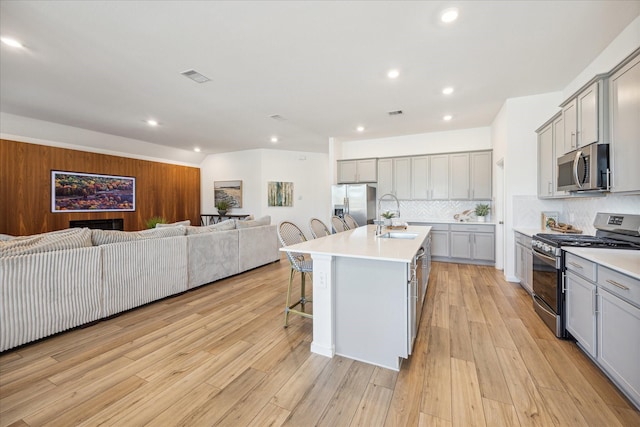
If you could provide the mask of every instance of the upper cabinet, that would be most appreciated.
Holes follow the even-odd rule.
[[[538,198],[545,198],[563,197],[567,195],[567,192],[557,190],[556,177],[557,150],[563,150],[564,135],[563,114],[560,112],[537,130],[538,138]]]
[[[640,56],[638,52],[627,62],[622,64],[619,69],[615,70],[609,79],[611,143],[610,150],[610,167],[612,172],[611,183],[611,192],[640,192],[640,169],[637,164],[640,157]]]
[[[411,200],[411,165],[412,157],[403,157],[399,158],[387,158],[378,160],[377,198],[389,193],[395,195],[398,199]]]
[[[449,195],[450,199],[463,200],[490,200],[492,195],[492,155],[490,151],[485,151],[481,152],[459,153],[449,154],[449,174],[450,180]]]
[[[338,183],[362,183],[377,182],[377,159],[373,158],[369,159],[347,160],[337,160],[338,172]]]
[[[602,143],[607,142],[608,136],[606,103],[607,93],[606,75],[598,75],[573,96],[561,105],[563,121],[563,144],[556,146],[556,153],[557,157],[583,146],[597,142]]]
[[[438,155],[421,156],[412,158],[411,171],[411,198],[415,200],[449,200],[449,154],[436,154]]]

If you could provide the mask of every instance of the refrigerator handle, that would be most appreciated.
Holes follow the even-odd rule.
[[[349,213],[349,198],[347,197],[344,199],[345,213]]]

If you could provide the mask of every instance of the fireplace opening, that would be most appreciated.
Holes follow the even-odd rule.
[[[106,219],[84,220],[70,220],[70,228],[84,228],[110,230],[117,230],[124,231],[124,222],[122,218],[116,218],[114,219]]]

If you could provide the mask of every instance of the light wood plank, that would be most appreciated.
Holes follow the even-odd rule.
[[[452,421],[451,398],[451,382],[450,345],[449,330],[438,327],[432,327],[430,331],[429,345],[427,349],[425,373],[422,393],[421,412],[449,421]]]
[[[479,385],[482,396],[486,398],[508,404],[512,403],[511,397],[508,390],[488,327],[484,323],[470,322],[471,340],[477,372]]]
[[[483,398],[483,405],[485,416],[487,426],[496,427],[518,427],[520,424],[515,408],[512,404],[508,404],[501,402],[485,398]]]
[[[466,360],[451,358],[451,365],[452,401],[452,426],[486,426],[481,394],[479,387],[475,364]]]
[[[451,427],[452,425],[451,421],[438,418],[432,415],[423,413],[421,411],[418,427]]]
[[[393,391],[384,387],[378,386],[370,382],[366,388],[352,421],[349,425],[352,427],[373,427],[385,425],[385,419],[387,414],[387,410],[392,399]]]

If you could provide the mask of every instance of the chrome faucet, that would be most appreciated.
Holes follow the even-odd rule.
[[[400,217],[400,212],[399,208],[400,206],[399,201],[396,196],[390,193],[386,193],[381,196],[378,200],[378,218],[381,214],[381,203],[384,198],[388,196],[395,200],[396,204],[396,207],[397,217]]]

